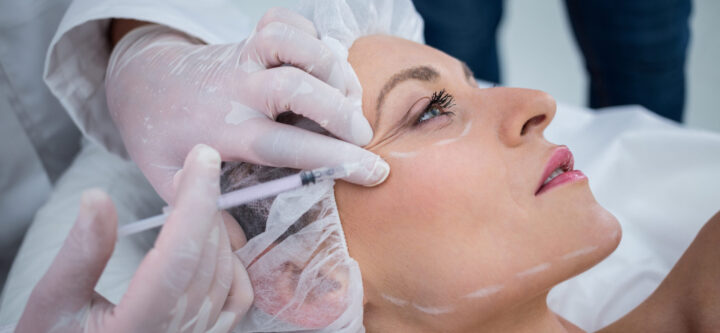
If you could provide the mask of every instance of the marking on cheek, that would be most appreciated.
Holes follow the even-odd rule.
[[[543,271],[548,269],[551,265],[550,263],[544,263],[539,265],[538,265],[526,270],[516,274],[516,276],[521,278],[536,274]]]
[[[442,306],[436,307],[428,306],[424,306],[413,303],[413,307],[414,307],[420,311],[428,314],[437,315],[449,313],[454,311],[454,308],[449,306]]]
[[[498,285],[492,285],[475,291],[464,296],[464,298],[484,298],[494,294],[500,291],[504,288],[504,285],[500,284]]]
[[[566,254],[562,256],[562,260],[566,260],[593,252],[598,249],[598,246],[588,246],[572,252]]]
[[[472,121],[469,121],[466,125],[463,131],[460,135],[460,137],[466,137],[472,127]]]
[[[455,142],[466,136],[469,132],[472,127],[472,121],[471,121],[466,124],[466,125],[463,131],[458,137],[447,139],[441,140],[433,144],[435,146],[440,146],[450,144]]]
[[[415,152],[397,152],[393,151],[388,153],[388,157],[395,158],[410,158],[414,157],[419,153]]]
[[[459,140],[461,138],[457,137],[456,138],[446,139],[438,141],[433,144],[435,146],[440,146],[450,144],[455,142]]]
[[[405,300],[398,298],[382,293],[381,296],[383,298],[389,302],[395,305],[402,307],[406,306],[409,302]]]

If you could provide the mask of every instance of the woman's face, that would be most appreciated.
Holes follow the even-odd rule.
[[[596,202],[584,178],[537,193],[548,164],[558,147],[544,139],[543,132],[555,114],[556,103],[548,94],[533,90],[505,88],[479,89],[461,62],[431,47],[389,36],[367,36],[357,40],[350,49],[349,59],[363,87],[363,110],[374,129],[374,138],[366,148],[382,156],[391,166],[390,177],[380,186],[368,188],[341,182],[336,185],[336,197],[351,256],[359,262],[363,275],[366,303],[366,318],[377,312],[394,314],[425,327],[454,325],[458,329],[476,325],[510,308],[535,301],[557,283],[585,270],[609,254],[619,242],[620,230],[616,219]]]

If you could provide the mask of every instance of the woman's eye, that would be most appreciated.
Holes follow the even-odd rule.
[[[443,89],[441,91],[433,93],[433,94],[427,107],[421,112],[416,121],[418,125],[426,121],[428,121],[439,116],[447,116],[455,114],[447,110],[454,106],[454,100],[453,96],[448,93]]]
[[[429,105],[422,113],[418,119],[418,123],[420,123],[436,117],[444,113],[442,110],[440,110],[438,106],[433,105]]]

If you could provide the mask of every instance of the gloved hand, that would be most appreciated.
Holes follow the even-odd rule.
[[[115,47],[110,60],[105,81],[109,110],[123,138],[127,151],[159,194],[172,204],[171,190],[172,176],[179,168],[183,157],[196,143],[205,143],[217,149],[225,161],[240,161],[272,166],[304,169],[360,162],[360,168],[345,180],[369,186],[383,182],[389,172],[389,165],[378,156],[357,146],[367,144],[372,138],[372,130],[361,110],[361,87],[345,56],[339,56],[332,49],[343,50],[337,41],[321,42],[312,23],[298,14],[286,9],[275,9],[266,13],[251,36],[242,43],[206,46],[196,39],[166,27],[154,25],[137,28],[128,33]],[[337,137],[348,142],[276,122],[275,117],[289,110],[311,119]]]
[[[199,144],[188,156],[178,186],[177,201],[154,246],[143,260],[119,304],[114,305],[93,290],[112,252],[116,240],[117,220],[115,209],[108,196],[99,190],[91,190],[84,193],[78,218],[63,246],[46,274],[34,288],[17,328],[18,332],[228,332],[246,313],[252,302],[253,294],[248,275],[239,259],[232,252],[223,219],[216,205],[219,194],[220,157],[216,150]]]

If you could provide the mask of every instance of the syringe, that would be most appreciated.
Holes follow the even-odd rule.
[[[349,175],[351,171],[347,166],[342,165],[337,167],[326,167],[302,171],[296,174],[223,194],[218,198],[218,209],[223,210],[257,200],[273,196],[299,187],[333,179],[343,178]],[[166,206],[163,210],[163,214],[150,217],[128,224],[121,226],[118,230],[118,238],[147,230],[163,225],[170,213],[170,209]]]

